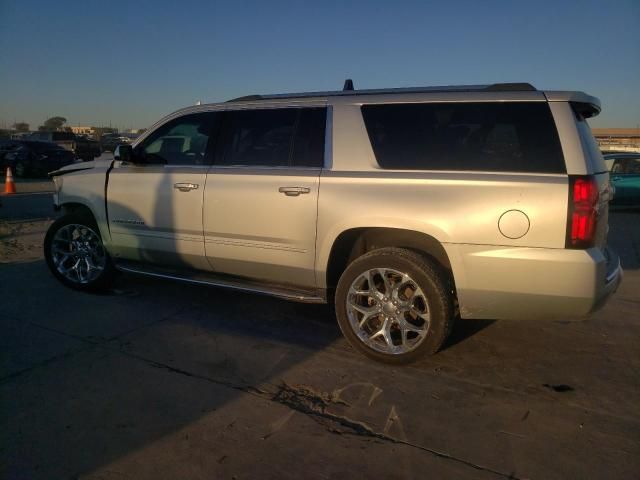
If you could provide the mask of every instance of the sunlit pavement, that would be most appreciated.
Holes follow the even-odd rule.
[[[328,307],[304,305],[210,288],[194,287],[124,275],[109,296],[75,293],[59,285],[48,272],[41,255],[41,241],[52,213],[42,218],[48,200],[45,195],[31,195],[38,200],[25,200],[0,210],[0,479],[91,478],[95,479],[220,478],[638,478],[640,466],[640,216],[636,211],[612,214],[610,243],[622,254],[625,277],[622,287],[606,307],[585,321],[508,322],[465,321],[458,324],[445,351],[409,367],[394,368],[370,362],[352,350],[342,338]]]

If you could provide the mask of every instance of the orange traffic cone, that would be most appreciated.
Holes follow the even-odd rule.
[[[11,167],[7,167],[5,181],[5,194],[15,194],[16,192],[16,188],[12,172]]]

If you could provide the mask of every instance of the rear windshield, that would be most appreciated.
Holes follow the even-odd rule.
[[[504,102],[500,103],[439,103],[366,105],[362,107],[363,116],[378,163],[384,169],[487,171],[527,172],[532,173],[567,173],[558,136],[548,104],[544,102]]]

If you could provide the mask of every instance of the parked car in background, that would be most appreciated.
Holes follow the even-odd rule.
[[[7,165],[5,160],[5,156],[10,152],[16,149],[20,145],[20,141],[9,139],[0,140],[0,173],[4,174]]]
[[[41,131],[37,132],[33,132],[29,137],[30,140],[35,140],[55,143],[67,150],[71,151],[80,159],[84,161],[90,161],[101,155],[102,152],[99,143],[86,137],[77,135],[71,132],[47,131]]]
[[[5,162],[7,166],[10,166],[17,177],[44,176],[49,172],[53,171],[75,162],[76,158],[74,153],[54,143],[37,141],[18,141],[19,145],[5,156]]]
[[[608,153],[603,155],[610,172],[610,180],[615,189],[614,195],[611,204],[622,206],[640,206],[640,153]]]
[[[130,144],[131,140],[127,137],[118,135],[103,135],[100,141],[101,147],[103,152],[107,151],[112,152],[120,145]]]

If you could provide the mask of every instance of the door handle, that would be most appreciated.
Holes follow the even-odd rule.
[[[310,193],[310,188],[304,187],[281,187],[277,190],[281,193],[283,193],[287,196],[298,196],[301,194],[306,194]]]
[[[174,185],[174,189],[176,189],[182,192],[189,192],[187,191],[198,189],[199,185],[198,184],[190,183],[175,183]]]

